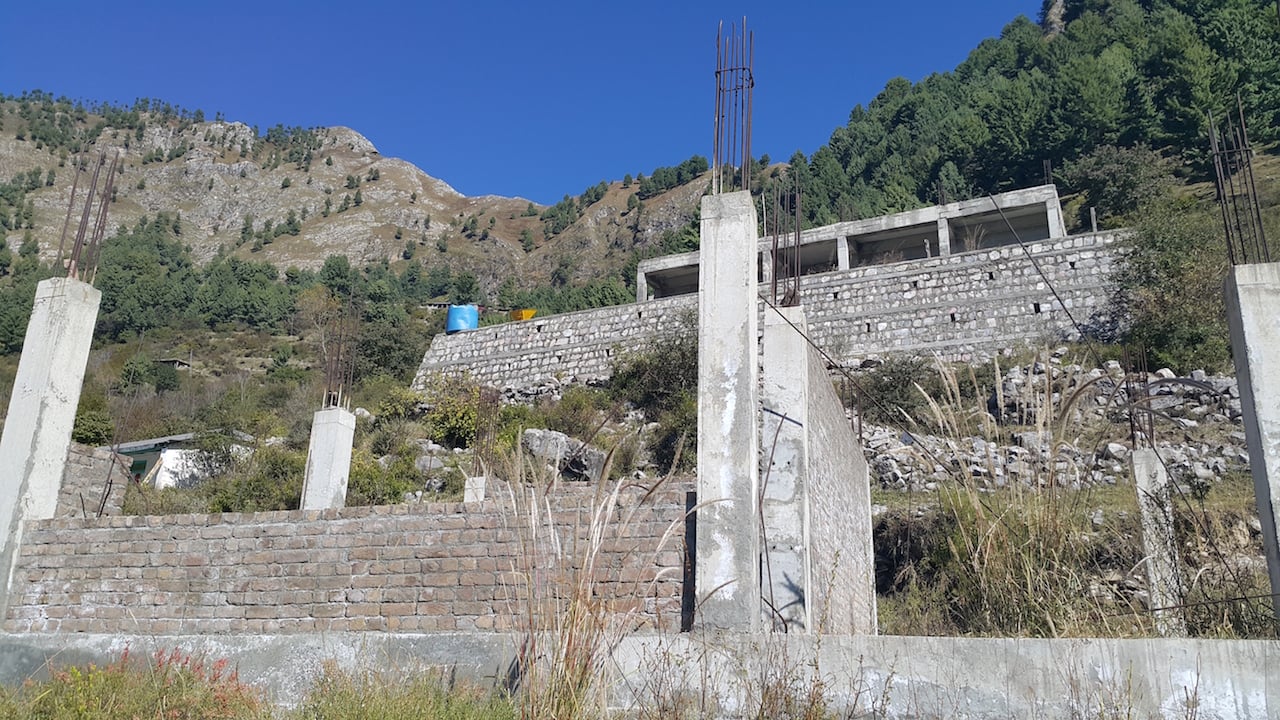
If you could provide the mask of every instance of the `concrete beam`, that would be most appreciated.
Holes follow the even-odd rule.
[[[0,617],[5,612],[11,576],[25,522],[53,518],[55,514],[101,295],[95,287],[75,279],[51,278],[38,284],[0,443]]]
[[[1276,534],[1280,523],[1280,430],[1280,322],[1280,263],[1235,265],[1227,278],[1225,294],[1233,354],[1241,400],[1246,437],[1273,597],[1280,598],[1280,537]],[[1280,599],[1272,602],[1276,617],[1280,619]]]
[[[345,507],[356,420],[354,414],[340,407],[330,407],[316,412],[314,416],[305,471],[301,510],[319,510]]]
[[[737,192],[703,197],[701,209],[701,270],[699,278],[698,493],[696,564],[697,623],[706,628],[745,631],[760,626],[760,546],[758,513],[758,455],[757,274],[756,210],[748,192]]]

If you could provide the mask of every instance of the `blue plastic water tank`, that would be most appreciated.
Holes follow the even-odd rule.
[[[446,333],[450,334],[466,330],[473,330],[478,328],[479,313],[476,305],[450,305],[447,310],[446,321]]]

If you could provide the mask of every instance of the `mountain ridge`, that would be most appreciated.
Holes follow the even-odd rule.
[[[0,178],[16,178],[35,171],[50,179],[27,191],[31,217],[19,227],[0,227],[12,250],[31,232],[46,260],[53,260],[71,192],[75,149],[120,154],[121,164],[108,217],[111,230],[160,212],[180,215],[181,236],[197,262],[206,263],[221,253],[268,261],[278,268],[318,269],[329,254],[345,254],[354,262],[441,263],[477,274],[486,290],[493,293],[508,278],[525,287],[548,282],[558,268],[560,282],[589,281],[623,273],[634,254],[648,252],[664,231],[688,225],[702,190],[675,188],[647,201],[643,220],[624,182],[608,182],[606,193],[583,206],[576,221],[551,233],[541,217],[548,208],[523,197],[467,196],[404,159],[384,156],[366,136],[347,126],[286,130],[276,127],[261,135],[248,125],[219,118],[207,123],[174,113],[136,112],[116,124],[69,101],[39,96],[0,99]],[[42,122],[63,128],[62,140],[50,140]]]

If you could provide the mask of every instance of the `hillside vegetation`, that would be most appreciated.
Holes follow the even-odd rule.
[[[708,186],[704,157],[593,185],[548,207],[513,198],[467,198],[404,161],[383,157],[366,138],[347,128],[256,128],[148,99],[126,106],[84,103],[33,91],[0,100],[0,249],[0,400],[7,394],[36,282],[50,275],[79,154],[107,148],[123,154],[97,284],[105,293],[86,395],[99,420],[97,437],[131,438],[199,427],[232,427],[284,434],[305,423],[324,361],[326,311],[349,303],[361,320],[355,371],[367,405],[379,405],[378,392],[408,379],[441,319],[428,306],[441,300],[537,308],[545,314],[629,300],[635,265],[642,257],[697,248],[697,202]],[[1225,261],[1205,173],[1209,115],[1222,116],[1239,98],[1257,141],[1272,142],[1280,106],[1280,29],[1272,4],[1258,0],[1052,0],[1038,23],[1018,17],[996,38],[982,42],[958,68],[912,83],[896,78],[867,107],[857,106],[827,144],[782,166],[762,157],[751,166],[764,193],[790,175],[801,178],[809,224],[869,215],[1041,181],[1048,158],[1074,224],[1096,206],[1105,224],[1138,228],[1120,298],[1131,326],[1101,329],[1105,340],[1140,342],[1154,364],[1184,371],[1228,366],[1220,290]],[[1258,159],[1267,222],[1276,236],[1277,162]],[[180,384],[150,362],[185,355],[196,367]],[[126,408],[123,390],[143,386],[153,395]]]

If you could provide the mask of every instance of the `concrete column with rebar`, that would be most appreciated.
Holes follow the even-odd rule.
[[[301,510],[319,510],[345,507],[356,420],[354,414],[341,407],[329,407],[316,412],[314,416],[305,471]]]
[[[1280,420],[1280,315],[1280,263],[1233,265],[1226,284],[1227,313],[1256,499],[1268,566],[1275,614],[1280,619],[1280,537],[1276,534],[1280,523]]]
[[[72,278],[50,278],[38,284],[0,443],[0,617],[6,607],[10,576],[25,522],[53,517],[64,472],[99,305],[102,293],[90,285]]]
[[[701,207],[701,268],[699,276],[698,431],[698,491],[696,563],[696,595],[699,609],[695,622],[706,628],[752,632],[760,625],[760,543],[757,510],[758,485],[757,244],[757,216],[749,191],[704,196]]]

